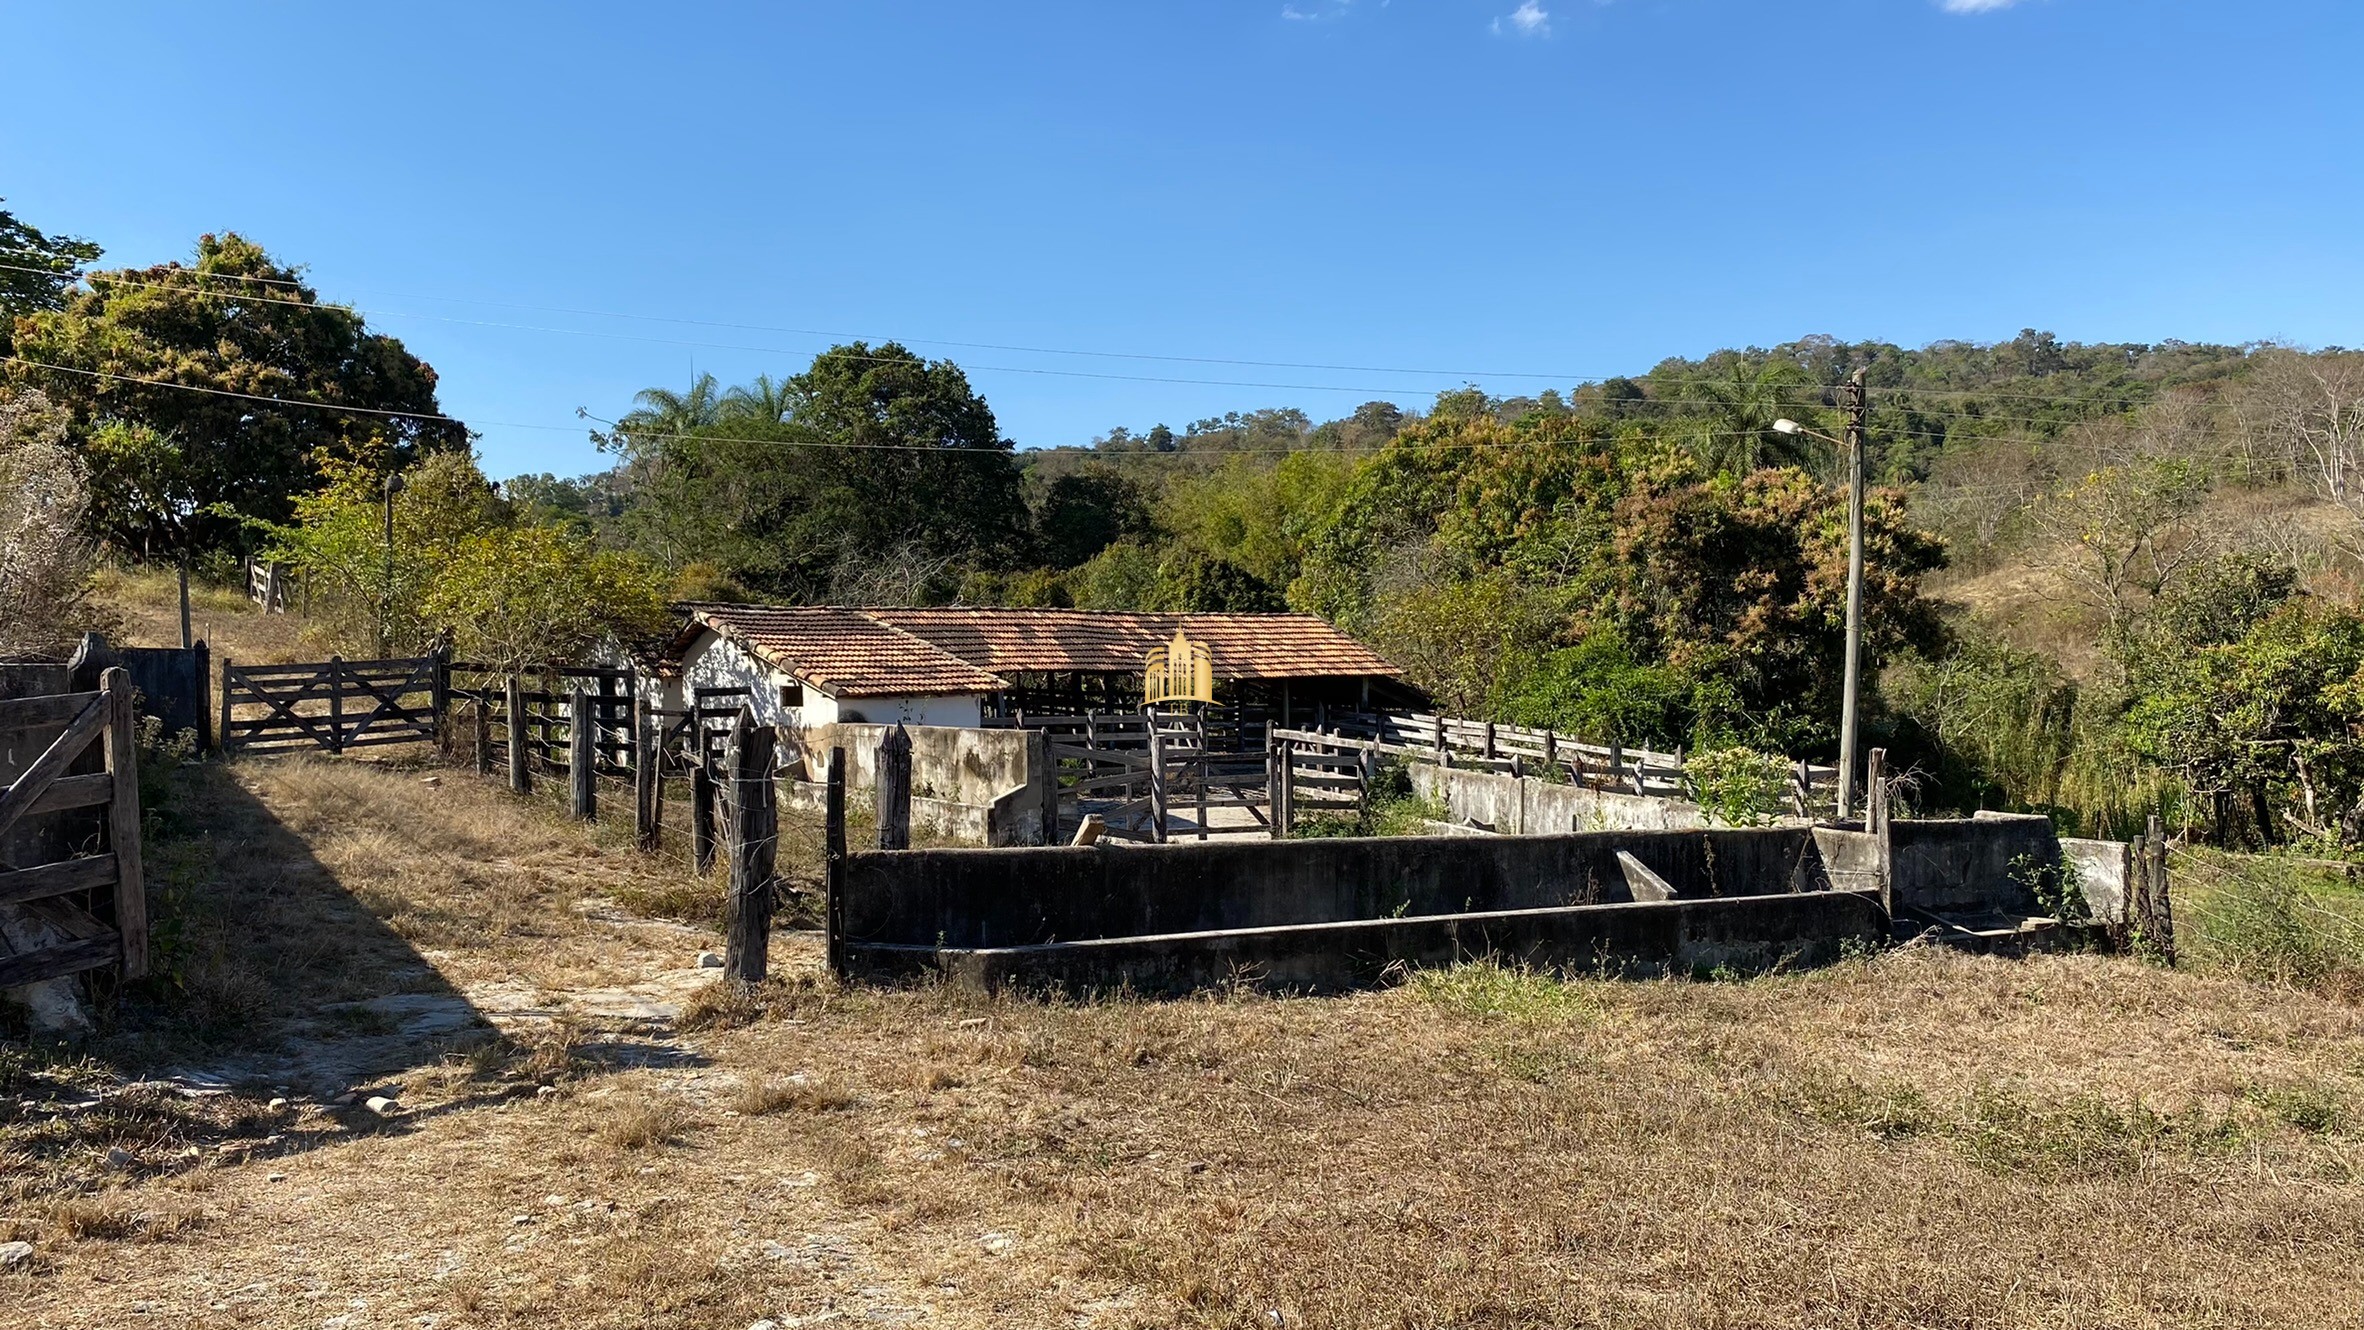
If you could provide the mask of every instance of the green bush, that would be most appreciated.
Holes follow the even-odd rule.
[[[1726,825],[1738,827],[1768,825],[1785,807],[1792,787],[1792,768],[1782,757],[1743,747],[1730,747],[1698,753],[1687,761],[1685,776],[1695,802],[1714,819]]]

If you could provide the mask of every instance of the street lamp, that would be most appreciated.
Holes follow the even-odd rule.
[[[1786,436],[1807,436],[1841,448],[1848,460],[1848,512],[1849,540],[1844,677],[1839,761],[1838,816],[1847,816],[1854,803],[1860,683],[1864,552],[1864,466],[1865,372],[1859,369],[1840,390],[1840,405],[1850,413],[1844,442],[1785,418],[1775,420],[1773,430]]]

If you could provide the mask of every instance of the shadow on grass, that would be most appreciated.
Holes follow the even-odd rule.
[[[93,981],[101,1032],[73,1047],[0,1041],[0,1158],[12,1163],[0,1200],[88,1191],[122,1178],[179,1171],[214,1159],[283,1156],[375,1132],[404,1131],[426,1118],[536,1092],[540,1086],[613,1067],[673,1063],[693,1056],[668,1047],[654,1028],[586,1033],[559,1019],[517,1022],[528,1033],[507,1038],[364,898],[369,888],[348,885],[224,763],[181,767],[145,841],[154,940],[151,977],[128,983]],[[395,1097],[403,1086],[431,1086],[431,1103],[378,1115],[364,1105],[373,1096]]]

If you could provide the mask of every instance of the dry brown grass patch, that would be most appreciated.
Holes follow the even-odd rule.
[[[623,1099],[607,1110],[593,1133],[601,1142],[621,1149],[638,1150],[664,1145],[678,1144],[691,1126],[691,1117],[682,1105],[662,1097],[637,1096]]]
[[[834,1081],[797,1077],[774,1078],[765,1077],[743,1084],[730,1100],[730,1107],[744,1116],[760,1116],[789,1111],[817,1113],[842,1111],[855,1106],[855,1096]]]

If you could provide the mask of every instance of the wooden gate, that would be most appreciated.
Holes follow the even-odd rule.
[[[281,751],[314,747],[335,753],[366,746],[437,741],[450,670],[440,656],[348,662],[337,656],[318,664],[240,666],[224,659],[219,734],[223,751]]]
[[[0,791],[0,844],[10,856],[0,867],[0,905],[14,906],[51,925],[67,941],[0,958],[0,990],[113,965],[128,979],[147,973],[148,931],[139,827],[134,690],[124,669],[106,669],[98,691],[0,700],[0,762],[15,775]],[[91,836],[64,827],[55,835],[33,835],[27,818],[84,809],[103,810]],[[102,744],[103,770],[75,774],[92,745]]]

